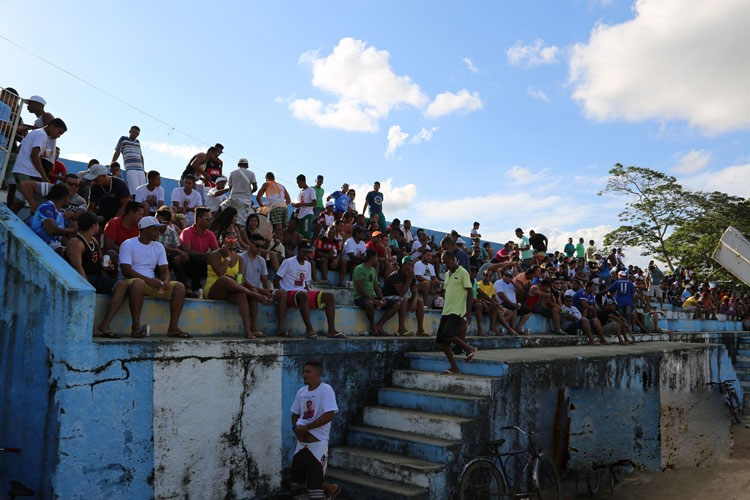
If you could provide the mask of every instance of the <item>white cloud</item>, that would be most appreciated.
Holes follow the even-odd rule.
[[[86,153],[71,153],[69,154],[61,153],[61,157],[68,160],[80,162],[87,163],[92,159],[96,158],[95,157]],[[104,159],[100,161],[105,161]]]
[[[546,177],[547,170],[546,169],[536,172],[534,172],[522,166],[517,165],[512,167],[505,172],[505,176],[514,184],[521,185],[539,181]]]
[[[396,149],[403,145],[405,141],[409,136],[409,134],[402,131],[400,125],[394,125],[389,128],[387,136],[387,147],[385,155],[386,158],[391,159],[395,156]]]
[[[462,60],[470,72],[475,74],[479,72],[479,69],[473,62],[470,58],[464,57]]]
[[[553,45],[545,46],[543,39],[536,39],[533,44],[525,44],[520,40],[506,51],[508,61],[512,66],[520,65],[529,67],[555,63],[560,52],[559,48]]]
[[[677,1],[637,0],[634,7],[635,17],[628,21],[613,25],[600,24],[593,29],[588,42],[573,46],[569,65],[570,81],[574,85],[573,98],[581,103],[587,116],[596,120],[624,119],[629,121],[658,120],[684,120],[710,134],[750,127],[750,58],[747,22],[750,17],[750,4],[745,0],[685,0]]]
[[[439,127],[435,126],[428,130],[423,127],[420,132],[414,135],[409,142],[412,144],[418,144],[421,142],[431,142],[434,132],[438,130]]]
[[[296,92],[294,92],[289,95],[285,97],[286,96],[278,96],[274,98],[274,102],[277,104],[288,104],[292,101],[296,94]]]
[[[705,168],[711,160],[711,153],[703,150],[693,150],[682,156],[678,163],[673,169],[676,172],[682,174],[693,174]]]
[[[380,180],[381,185],[380,192],[383,193],[383,210],[386,216],[389,220],[395,217],[407,215],[405,211],[411,206],[417,194],[417,189],[415,184],[406,184],[402,186],[394,186],[393,179],[389,177],[385,181]],[[364,198],[368,192],[372,190],[372,184],[353,184],[349,186],[358,193],[356,199],[358,208],[363,207],[364,202]]]
[[[541,90],[531,86],[527,88],[527,94],[533,98],[539,100],[543,101],[548,102],[550,101],[549,97]]]
[[[481,109],[483,105],[478,92],[470,92],[466,89],[462,89],[456,94],[447,91],[437,95],[427,108],[426,115],[431,118],[436,118],[448,114],[460,112],[467,113]]]
[[[679,179],[685,186],[698,190],[705,191],[719,191],[744,198],[748,198],[748,186],[750,183],[750,163],[735,165],[729,166],[719,170],[705,172]]]
[[[164,142],[148,141],[142,141],[140,145],[144,146],[148,150],[188,161],[198,152],[205,151],[206,147],[204,146],[190,145],[177,145]]]
[[[319,89],[335,96],[337,100],[328,104],[314,98],[298,99],[291,102],[289,107],[296,118],[311,121],[321,127],[332,127],[350,131],[373,132],[378,130],[379,121],[387,116],[392,109],[405,105],[420,108],[427,103],[428,98],[409,77],[396,75],[390,65],[390,54],[384,50],[378,50],[362,41],[351,38],[342,38],[331,54],[322,58],[317,51],[304,53],[300,58],[300,62],[310,64],[312,68],[312,84]]]

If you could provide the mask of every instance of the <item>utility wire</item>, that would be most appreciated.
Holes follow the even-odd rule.
[[[130,108],[146,116],[159,123],[169,127],[170,131],[176,131],[193,140],[208,147],[213,145],[196,137],[143,110],[129,103],[107,91],[95,85],[71,72],[51,61],[37,54],[0,34],[0,38],[19,49],[36,58],[50,65],[60,71],[113,99],[125,106]],[[227,153],[223,153],[229,157],[239,161],[239,158]],[[289,181],[279,178],[283,182],[289,184]],[[251,166],[257,170],[256,165]]]

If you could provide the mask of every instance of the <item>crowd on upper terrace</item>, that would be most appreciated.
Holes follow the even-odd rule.
[[[56,142],[67,130],[65,122],[46,111],[46,101],[37,95],[22,101],[10,87],[0,94],[0,145],[10,152],[5,178],[10,209],[27,219],[31,229],[101,293],[112,295],[106,316],[97,327],[98,335],[111,338],[110,323],[122,302],[129,296],[133,337],[148,335],[148,327],[139,321],[144,296],[170,299],[170,336],[189,337],[177,324],[185,296],[230,301],[237,305],[247,339],[265,336],[258,323],[258,305],[275,303],[278,309],[278,335],[289,335],[285,318],[289,307],[298,309],[305,323],[307,337],[316,337],[310,318],[311,309],[325,309],[329,337],[346,338],[336,328],[333,286],[350,287],[354,303],[365,311],[371,335],[385,335],[385,320],[398,315],[398,335],[431,335],[424,328],[425,309],[440,309],[464,316],[458,337],[462,338],[473,317],[478,335],[528,335],[525,324],[533,312],[544,316],[554,334],[585,334],[591,343],[607,342],[605,335],[615,335],[621,343],[633,342],[632,332],[661,332],[657,323],[662,312],[652,308],[652,302],[672,304],[692,313],[695,318],[715,318],[718,312],[736,320],[748,318],[748,298],[702,280],[690,270],[679,268],[667,276],[653,260],[646,270],[626,263],[622,249],[600,251],[594,242],[571,238],[562,250],[551,249],[544,234],[517,228],[513,238],[497,250],[481,239],[479,221],[463,237],[455,230],[438,241],[425,230],[414,228],[409,220],[388,222],[383,211],[387,203],[377,181],[358,210],[357,193],[346,184],[326,195],[323,176],[318,174],[312,187],[303,173],[296,177],[296,197],[268,171],[260,184],[244,157],[227,177],[221,157],[224,148],[220,143],[192,156],[167,204],[158,170],[147,170],[139,141],[140,129],[135,125],[117,141],[109,165],[92,158],[86,171],[68,174]],[[11,119],[24,107],[37,118],[33,124],[21,124],[11,142]],[[466,274],[466,291],[457,300],[448,280]],[[406,329],[406,316],[416,315],[416,332]],[[483,317],[489,316],[489,332],[484,332]],[[385,311],[376,322],[375,309]]]

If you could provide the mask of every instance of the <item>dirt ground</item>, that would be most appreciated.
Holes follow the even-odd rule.
[[[622,483],[615,486],[613,498],[619,500],[635,499],[640,500],[664,499],[673,500],[708,499],[731,500],[750,500],[750,431],[744,424],[749,422],[746,418],[744,423],[733,425],[734,445],[732,456],[717,466],[649,473],[638,473],[624,477]],[[568,498],[592,498],[584,493],[585,485],[578,488],[582,493]],[[608,485],[600,491],[601,498],[609,498],[609,489]]]

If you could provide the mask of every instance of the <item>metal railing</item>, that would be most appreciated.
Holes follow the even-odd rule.
[[[4,180],[6,171],[14,145],[16,140],[17,130],[21,120],[21,113],[24,101],[15,93],[11,90],[0,87],[0,181]]]

